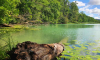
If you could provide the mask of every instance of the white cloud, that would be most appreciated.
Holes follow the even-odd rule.
[[[92,8],[93,5],[100,5],[100,0],[90,0],[90,2],[89,2],[91,5],[88,4],[88,5],[84,3],[79,1],[76,1],[78,4],[77,5],[79,7],[79,12],[83,11],[85,14],[91,17],[94,17],[95,19],[100,19],[100,9],[96,7],[95,8]],[[75,2],[75,1],[74,2]],[[83,4],[82,3],[83,3]],[[81,7],[80,7],[81,6]],[[82,7],[83,6],[83,7]]]
[[[94,5],[100,5],[100,0],[90,0],[89,3],[89,4]]]
[[[96,19],[100,19],[99,17],[93,17]]]
[[[98,14],[99,15],[100,17],[100,14]]]
[[[85,6],[85,3],[84,3],[80,1],[76,1],[78,7],[79,6],[80,7],[81,6]],[[73,2],[75,2],[74,0]]]
[[[90,10],[87,8],[91,6],[90,5],[87,5],[87,6],[80,8],[79,11],[81,11]]]
[[[100,18],[100,9],[96,7],[92,9],[89,8],[93,6],[90,5],[87,5],[81,8],[79,8],[80,13],[81,11],[85,12],[88,16],[93,17],[96,19],[100,19],[99,16]]]
[[[84,7],[79,9],[79,11],[83,11],[87,13],[90,13],[93,14],[91,13],[96,14],[100,15],[100,8],[99,10],[96,6],[94,9],[89,9],[90,5],[88,5]]]
[[[92,9],[86,9],[86,11],[85,9],[86,13],[92,13]]]
[[[99,10],[96,6],[96,8],[92,9],[92,13],[99,14],[100,14],[100,8]]]
[[[95,15],[91,14],[88,16],[92,17]]]

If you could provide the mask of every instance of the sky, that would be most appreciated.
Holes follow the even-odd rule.
[[[79,12],[83,11],[85,14],[96,19],[100,19],[100,0],[69,0],[71,2],[75,2],[76,1],[77,3],[78,9],[79,7]]]

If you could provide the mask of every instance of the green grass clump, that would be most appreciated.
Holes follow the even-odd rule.
[[[1,49],[0,47],[0,60],[3,60],[9,58],[9,55],[6,54],[6,50],[5,49]]]
[[[4,30],[0,29],[1,30],[0,33],[1,31],[0,36],[0,43],[1,41],[0,48],[0,60],[4,60],[9,58],[10,56],[6,53],[11,50],[12,50],[13,47],[15,47],[15,43],[18,44],[15,42],[14,42],[10,34],[11,30],[11,29],[7,29],[5,28]],[[12,30],[12,31],[13,31],[14,30]],[[5,32],[5,33],[4,34],[4,32]]]
[[[7,41],[5,46],[0,46],[0,60],[4,60],[9,58],[10,56],[6,53],[9,51],[14,47],[15,47],[14,42],[10,39],[12,38],[8,38],[8,41]]]

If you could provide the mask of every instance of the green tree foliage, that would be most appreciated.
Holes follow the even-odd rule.
[[[74,22],[72,23],[78,22],[78,13],[79,15],[77,4],[76,6],[76,2],[72,2],[71,4],[70,2],[70,11],[69,18],[70,22]]]
[[[16,6],[20,3],[20,0],[0,0],[0,24],[4,23],[8,23],[12,21],[15,21],[15,17],[13,16],[17,16],[19,14],[19,10],[15,8],[17,7]]]
[[[61,5],[60,13],[61,12],[60,16],[59,23],[68,23],[68,16],[70,9],[69,5],[69,1],[67,0],[61,0],[59,1]]]
[[[60,2],[56,0],[50,0],[49,3],[50,1],[49,5],[50,6],[46,8],[49,8],[46,10],[50,10],[46,12],[44,11],[43,13],[47,19],[48,22],[53,23],[58,23],[58,18],[60,15]],[[45,9],[45,8],[44,7],[44,9]]]
[[[71,2],[70,4],[69,0],[0,0],[0,24],[4,24],[4,23],[8,24],[11,23],[20,23],[28,21],[34,21],[38,23],[51,23],[56,24],[54,23],[58,24],[56,23],[65,24],[70,22],[72,23],[76,23],[80,22],[78,23],[89,22],[100,22],[100,21],[98,21],[93,18],[88,16],[82,12],[79,13],[78,9],[79,10],[76,4],[78,3],[74,2]]]

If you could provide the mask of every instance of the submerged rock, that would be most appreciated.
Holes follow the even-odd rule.
[[[17,44],[15,48],[13,48],[10,52],[9,50],[8,54],[10,57],[11,58],[7,60],[56,60],[56,57],[60,56],[64,49],[64,46],[60,44],[56,43],[52,44],[38,44],[33,42],[27,41],[22,43]]]

